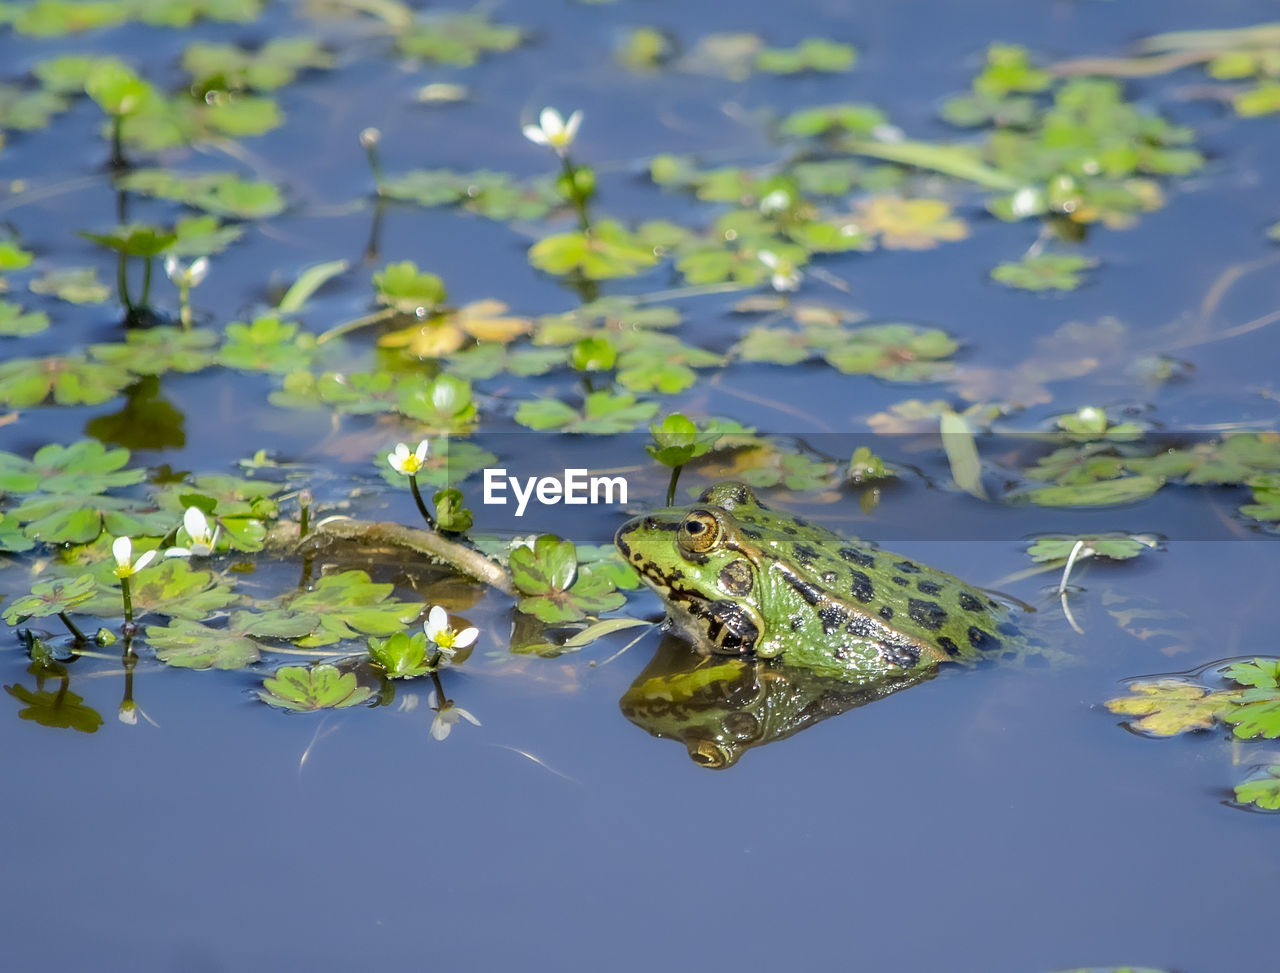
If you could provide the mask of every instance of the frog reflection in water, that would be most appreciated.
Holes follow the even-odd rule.
[[[695,505],[658,511],[629,521],[619,529],[614,540],[620,552],[664,601],[674,629],[701,653],[775,659],[813,690],[819,680],[843,701],[837,712],[929,677],[940,661],[970,661],[1020,648],[1023,642],[1006,609],[985,593],[948,574],[840,536],[802,519],[768,509],[741,483],[721,483],[706,490]],[[723,691],[744,682],[726,671],[719,683]]]

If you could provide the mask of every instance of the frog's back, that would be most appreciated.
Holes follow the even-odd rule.
[[[829,643],[871,641],[899,649],[887,660],[904,669],[948,659],[968,659],[998,653],[1022,638],[1007,609],[988,594],[947,573],[859,541],[845,538],[799,517],[777,515],[738,484],[728,483],[710,488],[701,499],[729,510],[746,539],[767,548],[789,552],[778,560],[784,594],[778,602],[799,600],[818,612],[824,637]],[[934,646],[939,652],[920,651]]]

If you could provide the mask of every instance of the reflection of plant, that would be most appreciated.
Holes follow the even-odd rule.
[[[4,686],[5,691],[25,705],[18,717],[52,728],[74,729],[86,733],[96,732],[103,722],[101,715],[94,709],[84,704],[84,699],[69,689],[70,678],[65,667],[56,663],[42,664],[34,661],[26,671],[36,679],[36,688],[32,690],[18,684]],[[50,677],[58,680],[58,688],[53,693],[43,688]]]

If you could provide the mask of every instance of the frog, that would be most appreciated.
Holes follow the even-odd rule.
[[[925,672],[947,661],[972,662],[1018,649],[1022,639],[1009,609],[989,593],[940,570],[858,540],[846,538],[812,522],[765,506],[747,484],[729,481],[709,486],[693,505],[656,510],[629,520],[616,530],[615,547],[665,603],[670,628],[704,655],[735,655],[778,660],[862,684]]]

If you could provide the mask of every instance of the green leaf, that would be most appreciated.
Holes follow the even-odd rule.
[[[72,268],[51,269],[29,283],[29,289],[35,294],[50,294],[64,301],[75,304],[101,304],[111,296],[111,290],[98,280],[96,267]]]
[[[840,43],[821,38],[808,38],[794,48],[771,48],[760,51],[756,56],[756,67],[762,71],[780,74],[791,74],[807,71],[835,73],[850,70],[856,61],[857,52],[852,45]]]
[[[524,34],[518,27],[493,23],[486,13],[441,12],[433,15],[418,15],[412,25],[398,34],[397,44],[403,54],[437,63],[464,67],[472,65],[484,53],[509,51],[521,43]]]
[[[371,660],[386,671],[387,677],[394,679],[419,677],[435,671],[437,667],[430,664],[428,656],[428,645],[425,633],[419,632],[411,636],[403,632],[396,632],[384,640],[373,638],[368,639],[368,647]],[[436,652],[433,645],[432,656]]]
[[[150,626],[146,627],[146,640],[155,651],[158,659],[172,666],[199,669],[238,669],[258,661],[261,647],[256,638],[298,638],[310,634],[317,622],[314,616],[293,614],[280,611],[262,612],[236,611],[231,614],[226,627],[216,628],[187,619],[178,618],[164,627]]]
[[[49,90],[26,91],[14,85],[0,84],[0,130],[5,129],[32,131],[46,127],[54,115],[63,111],[68,107],[68,100],[61,95]],[[4,265],[0,259],[0,269]]]
[[[855,449],[850,460],[847,473],[849,481],[855,485],[859,485],[891,479],[899,475],[890,468],[881,457],[871,451],[869,447],[860,446]]]
[[[50,323],[48,316],[41,312],[25,312],[21,306],[13,302],[0,301],[0,336],[15,337],[29,336],[46,330]]]
[[[304,613],[317,619],[318,627],[315,632],[297,643],[303,647],[315,647],[357,638],[361,635],[388,636],[411,624],[421,612],[421,604],[389,600],[395,585],[372,582],[365,571],[349,570],[320,578],[311,589],[285,601],[284,606],[291,611]]]
[[[176,234],[164,231],[157,227],[146,224],[121,225],[109,233],[101,234],[81,231],[80,236],[106,247],[129,256],[153,257],[167,250],[176,240]]]
[[[932,381],[950,371],[953,366],[945,360],[959,348],[957,342],[941,330],[894,323],[862,327],[852,329],[815,327],[808,330],[810,344],[820,349],[824,359],[844,374],[870,374],[892,381]]]
[[[414,314],[432,310],[447,301],[447,293],[439,276],[419,271],[415,262],[407,260],[389,265],[382,271],[374,274],[373,282],[378,294],[379,303],[392,307],[403,313]]]
[[[285,204],[280,190],[272,183],[243,180],[234,174],[226,172],[191,175],[180,175],[168,169],[142,168],[123,174],[116,181],[120,188],[145,195],[181,202],[211,214],[244,219],[259,219],[274,216],[283,211]]]
[[[239,599],[229,585],[224,584],[210,572],[198,569],[182,558],[167,558],[129,579],[135,618],[155,614],[177,619],[200,621],[234,604]],[[82,608],[83,612],[101,617],[112,617],[122,615],[122,599],[117,590],[100,590]]]
[[[1040,254],[1026,257],[1015,263],[1002,263],[990,272],[992,279],[1016,288],[1035,291],[1046,290],[1073,290],[1081,285],[1085,271],[1097,266],[1098,260],[1077,255]]]
[[[147,106],[148,102],[155,97],[154,89],[123,63],[112,59],[103,59],[92,69],[85,81],[85,92],[107,114],[118,117],[124,117],[136,114]]]
[[[833,132],[848,132],[860,135],[871,135],[877,128],[888,123],[888,119],[881,110],[871,105],[859,103],[840,103],[804,109],[791,113],[782,121],[781,130],[784,134],[797,137],[813,137]]]
[[[659,259],[653,246],[615,221],[599,220],[589,232],[577,231],[549,236],[535,244],[529,251],[530,262],[537,268],[553,274],[581,273],[586,279],[597,280],[632,276],[657,263]]]
[[[1082,552],[1087,552],[1087,556],[1104,557],[1113,560],[1128,560],[1157,545],[1157,540],[1151,535],[1112,532],[1110,533],[1043,537],[1038,539],[1028,547],[1027,551],[1034,562],[1041,563],[1067,560],[1077,543],[1083,542]]]
[[[168,251],[177,257],[204,257],[222,252],[242,237],[243,229],[239,226],[222,226],[216,217],[207,215],[183,218],[179,220],[174,227],[176,239]]]
[[[519,547],[512,551],[509,560],[513,583],[523,595],[541,595],[563,592],[571,586],[577,574],[577,558],[573,542],[561,539],[553,535],[541,535],[535,542],[533,548]]]
[[[442,531],[464,532],[470,529],[473,523],[473,512],[465,506],[462,493],[453,487],[435,492],[433,499],[437,524]]]
[[[1260,737],[1270,739],[1280,737],[1280,692],[1273,686],[1245,690],[1239,696],[1228,711],[1221,716],[1224,722],[1233,724],[1235,737],[1247,739]]]
[[[263,680],[263,689],[257,693],[262,701],[275,707],[297,712],[342,708],[366,704],[374,695],[373,690],[359,685],[354,673],[341,671],[332,665],[320,664],[311,667],[299,666],[288,666],[278,669],[274,675]]]
[[[281,314],[291,314],[300,311],[317,291],[333,278],[345,272],[351,266],[347,260],[341,259],[312,265],[304,270],[281,298],[275,310]]]
[[[462,434],[472,429],[477,412],[470,383],[447,373],[426,382],[416,379],[401,379],[396,386],[396,409],[403,414],[424,424],[430,432]]]
[[[950,410],[940,416],[940,430],[943,447],[948,459],[954,481],[958,487],[971,495],[983,500],[988,499],[981,477],[981,464],[973,432],[964,417]]]
[[[1266,810],[1280,810],[1280,764],[1274,764],[1259,769],[1249,778],[1234,787],[1235,800],[1242,804],[1251,804]]]
[[[0,364],[0,402],[16,408],[23,408],[40,404],[50,397],[59,405],[97,405],[116,397],[134,378],[122,367],[89,361],[82,355],[57,356],[41,359],[14,358]]]
[[[45,492],[84,496],[99,493],[112,488],[140,483],[146,478],[146,472],[141,469],[126,469],[131,453],[126,449],[107,449],[98,440],[84,439],[67,446],[52,443],[42,446],[29,461],[10,453],[0,452],[0,490],[11,493],[27,493],[40,490]]]
[[[558,428],[565,432],[604,435],[631,431],[638,424],[651,418],[658,409],[658,403],[639,401],[631,393],[614,393],[604,390],[588,393],[581,412],[555,399],[540,399],[522,402],[516,411],[515,420],[528,428],[541,429]]]
[[[219,362],[228,367],[249,371],[285,373],[306,365],[316,354],[315,337],[308,333],[300,333],[299,324],[282,321],[277,315],[264,315],[249,323],[233,322],[226,326],[226,340],[218,354]]]
[[[128,369],[138,375],[161,375],[170,371],[192,373],[200,371],[213,364],[217,356],[215,349],[218,339],[215,333],[207,329],[185,329],[173,326],[157,326],[142,330],[126,331],[124,342],[91,345],[88,352],[95,359],[114,366]]]
[[[1012,499],[1027,500],[1040,506],[1056,507],[1075,506],[1100,506],[1133,502],[1144,499],[1152,495],[1164,485],[1165,477],[1145,475],[1141,476],[1130,476],[1075,485],[1052,486],[1028,490],[1015,495]]]
[[[722,432],[714,427],[700,430],[693,421],[680,413],[671,413],[660,423],[650,423],[649,428],[655,444],[645,446],[650,456],[663,465],[671,467],[680,466],[708,452],[722,436]]]
[[[197,42],[189,45],[183,53],[182,67],[192,77],[192,87],[201,97],[211,91],[275,90],[293,81],[302,70],[333,67],[334,59],[314,39],[302,37],[286,38],[277,36],[253,52],[235,45]]]
[[[90,574],[83,574],[73,579],[63,578],[33,584],[30,594],[17,599],[8,605],[3,616],[6,623],[12,626],[17,625],[30,618],[45,618],[75,611],[95,596],[99,588],[98,580]]]

